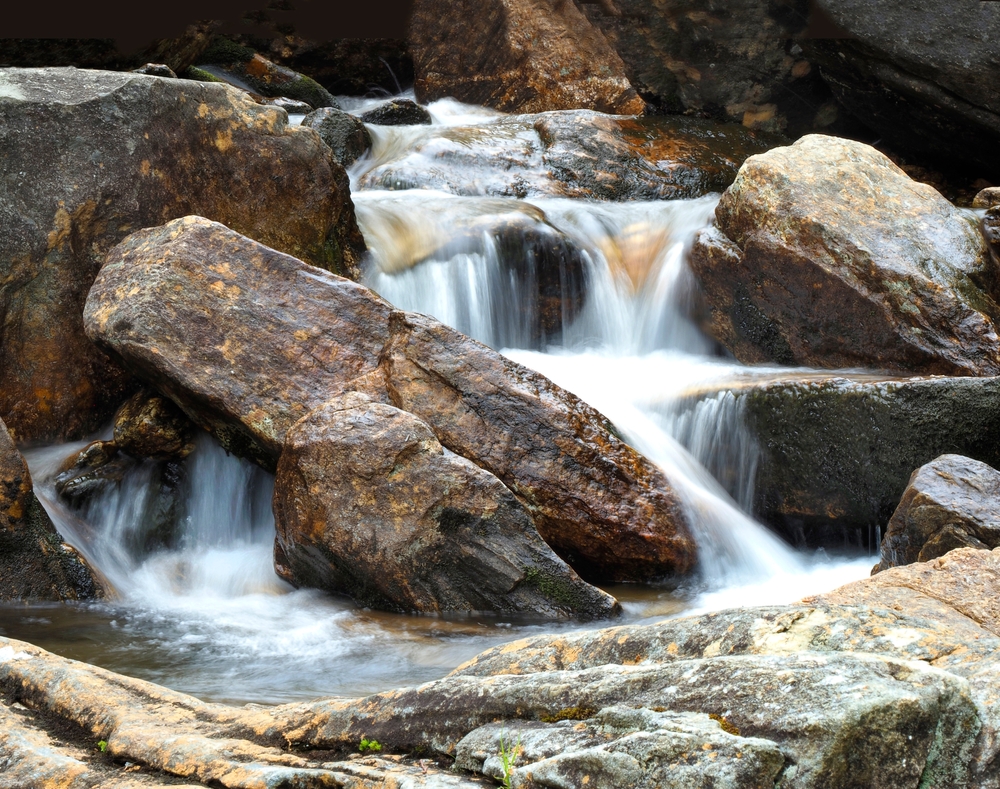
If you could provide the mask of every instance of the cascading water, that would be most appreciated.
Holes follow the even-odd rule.
[[[866,575],[872,559],[831,561],[792,550],[748,515],[757,456],[752,438],[743,430],[738,400],[717,382],[783,372],[751,369],[720,359],[689,317],[691,279],[683,259],[695,231],[709,222],[717,197],[690,200],[601,203],[533,193],[530,183],[521,197],[497,197],[491,177],[467,169],[464,194],[417,188],[386,190],[364,186],[365,173],[414,151],[433,152],[435,135],[461,125],[469,139],[487,140],[499,114],[447,100],[431,105],[433,126],[370,127],[375,147],[351,172],[357,216],[370,250],[366,283],[400,308],[429,313],[548,376],[603,412],[634,446],[662,467],[686,506],[700,549],[700,576],[679,593],[635,587],[614,587],[630,621],[732,605],[789,601]],[[0,631],[60,652],[212,699],[268,702],[334,695],[356,695],[436,678],[484,648],[519,635],[580,627],[576,624],[414,617],[375,613],[318,592],[292,589],[272,572],[272,476],[226,453],[205,434],[180,470],[172,532],[162,535],[149,514],[162,506],[163,468],[143,463],[79,510],[70,510],[53,491],[57,468],[84,444],[27,452],[39,495],[60,530],[106,576],[119,598],[100,605],[0,609]]]

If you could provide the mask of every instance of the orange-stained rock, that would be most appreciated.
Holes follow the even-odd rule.
[[[274,500],[277,569],[289,582],[349,595],[363,605],[379,609],[429,613],[482,612],[534,614],[552,617],[604,618],[622,610],[611,596],[581,580],[543,541],[525,509],[495,476],[441,446],[428,426],[417,417],[358,393],[348,393],[311,412],[288,431],[277,469]]]
[[[88,337],[119,358],[135,374],[175,401],[193,421],[212,432],[226,448],[273,470],[290,426],[340,392],[358,391],[422,418],[443,446],[498,476],[530,513],[542,537],[583,577],[634,580],[685,575],[693,568],[696,550],[681,506],[661,471],[614,435],[611,426],[598,412],[544,378],[430,318],[401,312],[364,287],[306,265],[203,218],[189,217],[133,234],[112,251],[89,296],[85,316]]]
[[[1000,266],[991,257],[975,219],[951,205],[934,188],[914,181],[874,148],[854,141],[810,134],[793,145],[748,158],[716,209],[716,225],[698,234],[690,263],[712,310],[706,329],[744,363],[774,362],[832,368],[864,367],[896,371],[960,375],[994,375],[1000,372],[1000,340],[995,323],[1000,317]]]
[[[128,375],[94,348],[83,335],[81,315],[84,300],[107,251],[132,231],[196,211],[320,266],[351,272],[365,247],[354,220],[346,174],[313,131],[289,128],[284,111],[260,106],[226,86],[128,73],[50,69],[0,69],[0,147],[5,154],[0,191],[0,364],[0,414],[20,441],[81,437],[106,421],[133,385]]]
[[[506,111],[535,112],[559,109],[586,108],[620,114],[639,114],[646,107],[625,76],[625,65],[598,28],[593,27],[575,3],[556,0],[488,0],[484,2],[437,0],[416,0],[411,19],[409,42],[414,64],[416,97],[422,102],[449,97]]]
[[[194,452],[194,427],[184,414],[179,411],[172,401],[145,389],[138,392],[125,402],[115,415],[114,426],[114,443],[117,449],[137,458],[170,459],[181,459]]]
[[[28,467],[12,441],[4,423],[0,420],[0,600],[75,600],[102,597],[103,591],[88,565],[75,549],[63,542],[35,495]]]

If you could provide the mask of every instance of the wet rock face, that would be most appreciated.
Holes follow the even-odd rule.
[[[775,142],[770,136],[757,134],[742,128],[686,118],[622,118],[589,111],[568,111],[505,117],[487,126],[434,128],[425,141],[397,160],[380,163],[360,178],[361,187],[388,189],[428,188],[457,194],[517,197],[550,196],[610,200],[673,199],[697,197],[729,186],[747,156],[765,151]]]
[[[695,550],[681,506],[661,471],[613,435],[611,427],[599,413],[546,379],[432,319],[399,311],[364,287],[313,268],[203,218],[189,217],[133,234],[110,254],[86,302],[85,321],[89,337],[124,363],[129,370],[172,399],[197,424],[213,433],[227,449],[274,470],[289,429],[295,422],[340,392],[357,391],[413,414],[427,423],[441,445],[499,477],[529,512],[544,540],[583,577],[622,580],[681,576],[693,568]]]
[[[322,139],[333,151],[335,157],[344,167],[348,167],[369,150],[372,144],[371,136],[365,128],[363,123],[349,114],[333,108],[327,107],[308,114],[302,121],[301,125],[316,130]]]
[[[996,42],[1000,37],[1000,7],[984,2],[955,15],[947,4],[923,4],[914,0],[899,2],[860,0],[817,0],[817,4],[843,32],[841,36],[803,41],[811,60],[818,65],[840,103],[895,146],[956,165],[974,168],[988,178],[1000,178],[1000,168],[993,153],[1000,142],[1000,90],[996,77],[1000,64]]]
[[[795,143],[748,159],[716,208],[716,226],[699,233],[690,263],[712,310],[706,329],[744,362],[755,363],[766,361],[824,367],[864,367],[896,371],[965,375],[992,375],[1000,372],[1000,342],[994,322],[1000,315],[996,301],[998,269],[973,218],[955,208],[930,187],[913,181],[881,154],[864,144],[811,134]]]
[[[431,613],[483,611],[595,618],[620,612],[612,597],[583,582],[540,538],[529,515],[497,478],[441,446],[428,426],[413,415],[350,392],[309,414],[289,431],[277,469],[274,504],[279,572],[292,583],[348,594],[362,604],[384,610]]]
[[[183,459],[193,452],[195,427],[172,401],[147,390],[140,390],[123,404],[114,417],[114,443],[118,449],[138,458],[167,459]]]
[[[397,99],[388,102],[364,113],[360,117],[362,122],[378,125],[416,125],[433,123],[429,112],[423,107],[408,99]]]
[[[876,570],[935,559],[956,548],[964,547],[990,549],[1000,546],[1000,516],[997,512],[996,502],[1000,497],[1000,472],[988,465],[959,455],[943,455],[915,470],[887,527],[881,546],[881,560]]]
[[[261,107],[224,86],[134,74],[63,69],[2,69],[0,77],[0,145],[7,156],[0,182],[0,295],[0,365],[6,374],[0,389],[0,413],[20,440],[50,440],[83,435],[106,422],[130,388],[129,376],[94,348],[81,332],[82,304],[107,251],[130,232],[196,211],[315,264],[351,272],[365,248],[353,216],[346,175],[312,131],[286,128],[286,115],[278,109]]]
[[[0,420],[0,600],[79,600],[103,597],[103,589],[82,557],[70,546],[64,543],[35,495],[27,464],[14,445],[4,423]]]
[[[450,96],[464,102],[492,107],[507,112],[538,112],[550,110],[584,108],[619,114],[639,114],[645,106],[626,77],[624,65],[598,29],[594,28],[574,3],[560,3],[553,0],[492,0],[488,2],[417,0],[414,5],[408,37],[415,70],[415,88],[418,100],[425,102]]]

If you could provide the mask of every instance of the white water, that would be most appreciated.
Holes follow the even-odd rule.
[[[708,222],[717,199],[609,204],[553,198],[526,200],[455,196],[415,189],[401,192],[355,192],[358,218],[372,252],[367,283],[399,307],[429,313],[539,371],[604,412],[632,445],[662,467],[686,505],[700,551],[699,575],[682,593],[617,587],[629,621],[742,605],[789,602],[867,575],[872,558],[840,560],[793,550],[748,515],[757,456],[752,438],[743,431],[738,401],[724,387],[713,393],[711,382],[788,373],[777,369],[749,369],[711,355],[715,346],[688,319],[691,281],[683,259],[696,230]],[[213,699],[275,701],[330,695],[357,695],[438,677],[487,646],[522,635],[580,626],[476,619],[448,620],[378,614],[320,593],[293,589],[272,572],[273,521],[269,504],[274,479],[247,463],[228,456],[205,435],[186,464],[181,531],[172,547],[149,552],[144,512],[154,491],[152,466],[141,467],[79,514],[65,509],[50,485],[57,465],[83,445],[38,450],[27,454],[40,494],[62,533],[109,579],[120,599],[67,615],[59,609],[0,615],[0,632],[23,636],[61,652]],[[540,227],[558,230],[581,251],[587,281],[585,306],[544,349],[532,339],[529,285],[511,275],[489,232],[490,221],[514,214]],[[397,157],[444,125],[492,124],[497,114],[448,101],[430,106],[437,126],[373,128],[376,151],[353,169],[354,183],[369,168]],[[688,396],[696,389],[711,393],[701,399]]]

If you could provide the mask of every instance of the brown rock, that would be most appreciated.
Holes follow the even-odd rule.
[[[4,423],[0,420],[0,600],[69,600],[90,599],[103,596],[103,590],[87,564],[77,551],[63,541],[36,497],[27,465],[13,443]]]
[[[1000,498],[1000,472],[984,463],[959,455],[943,455],[914,471],[898,505],[889,522],[881,546],[881,560],[875,572],[902,565],[934,559],[955,548],[966,547],[991,549],[1000,546],[1000,514],[997,510],[997,502]]]
[[[288,431],[277,469],[274,503],[279,571],[292,583],[348,594],[364,605],[380,609],[428,613],[463,612],[525,613],[561,617],[601,618],[621,611],[612,597],[582,581],[540,538],[529,515],[497,478],[441,446],[427,425],[414,416],[360,394],[348,393],[311,412]]]
[[[147,390],[141,390],[124,403],[116,414],[114,422],[114,442],[117,449],[139,458],[168,459],[181,459],[188,456],[194,449],[194,426],[172,401]]]
[[[86,294],[107,251],[130,232],[196,211],[319,265],[353,271],[364,245],[354,221],[346,174],[312,130],[288,129],[283,111],[261,107],[224,86],[122,73],[52,69],[0,69],[0,145],[6,156],[0,192],[0,303],[0,366],[6,373],[0,392],[0,413],[21,441],[85,435],[109,418],[129,386],[128,376],[93,347],[82,334],[81,311]]]
[[[361,122],[376,125],[411,125],[432,124],[432,119],[428,110],[409,99],[394,99],[363,113],[360,117]]]
[[[88,336],[124,361],[129,369],[176,402],[191,419],[212,433],[229,449],[273,470],[288,430],[296,421],[340,392],[355,390],[415,414],[428,423],[443,446],[497,475],[527,508],[544,539],[581,574],[626,580],[685,574],[694,566],[694,548],[682,509],[661,472],[615,436],[600,414],[551,382],[429,318],[400,312],[364,287],[313,268],[203,218],[189,217],[133,234],[110,254],[88,298],[85,317]]]
[[[994,322],[1000,315],[996,301],[998,270],[973,219],[953,207],[932,188],[913,181],[874,148],[844,139],[810,135],[793,144],[748,159],[716,208],[717,226],[699,234],[690,261],[712,310],[707,330],[745,363],[770,361],[824,367],[872,367],[888,370],[963,375],[991,375],[1000,372],[1000,342]]]
[[[987,187],[977,193],[973,201],[973,208],[981,208],[979,209],[991,208],[1000,204],[1000,187]]]
[[[508,112],[537,112],[560,109],[588,108],[619,114],[639,114],[646,107],[625,76],[625,66],[598,29],[594,28],[575,4],[550,0],[491,0],[485,3],[417,0],[412,13],[409,39],[415,74],[415,89],[419,101],[426,102],[450,96],[464,102],[489,106]]]

